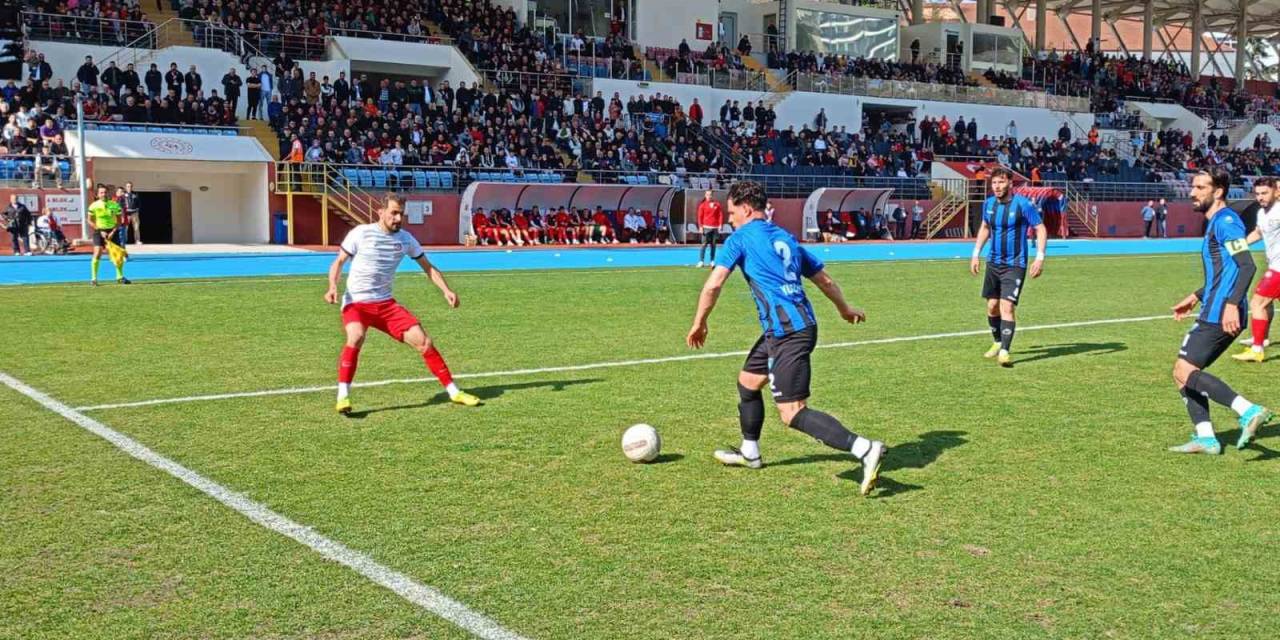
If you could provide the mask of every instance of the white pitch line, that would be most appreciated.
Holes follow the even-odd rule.
[[[479,638],[487,640],[525,640],[523,637],[503,627],[493,620],[440,592],[378,562],[363,553],[352,549],[280,514],[242,494],[237,493],[160,454],[49,396],[0,371],[0,382],[44,407],[107,441],[125,453],[162,471],[193,487],[265,528],[303,544],[327,559],[346,566],[373,582],[392,591],[407,601],[449,622]]]
[[[745,356],[749,351],[738,351],[690,354],[686,355],[539,368],[520,369],[477,373],[454,374],[454,379],[490,378],[570,372],[709,359]],[[77,407],[75,411],[94,411],[207,401],[325,392],[335,390],[333,384],[323,386],[299,387],[158,399]],[[842,348],[933,340],[990,334],[990,329],[976,330],[831,343],[818,345],[818,349]],[[1166,315],[1084,321],[1020,327],[1018,332],[1035,331],[1172,319],[1170,313]],[[374,387],[398,384],[414,384],[435,380],[430,377],[417,377],[353,383],[353,387]]]

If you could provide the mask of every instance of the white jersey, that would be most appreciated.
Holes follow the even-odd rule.
[[[391,299],[394,276],[404,257],[415,259],[422,256],[424,252],[421,246],[413,236],[403,229],[394,233],[386,233],[377,223],[358,225],[348,233],[341,245],[341,249],[352,256],[342,306],[356,302],[378,302]]]
[[[1256,225],[1264,240],[1266,257],[1267,256],[1268,269],[1280,271],[1280,201],[1272,206],[1269,210],[1259,209]]]

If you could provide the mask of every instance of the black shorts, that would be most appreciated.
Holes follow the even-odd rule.
[[[1220,324],[1214,324],[1196,321],[1185,336],[1179,351],[1179,358],[1185,360],[1200,369],[1207,368],[1232,346],[1235,336],[1224,332]]]
[[[750,351],[743,366],[743,371],[755,374],[768,375],[771,391],[776,402],[790,402],[808,399],[810,392],[811,369],[810,356],[817,343],[817,327],[815,325],[780,337],[767,333],[760,337]]]
[[[1016,306],[1018,304],[1026,272],[1024,267],[1007,266],[988,263],[982,290],[982,297],[989,300],[994,299],[1008,300]]]
[[[92,230],[92,246],[97,247],[105,247],[104,232],[97,230]],[[116,229],[112,229],[109,233],[110,239],[115,240]]]

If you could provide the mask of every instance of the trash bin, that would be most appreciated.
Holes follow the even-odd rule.
[[[272,244],[287,244],[288,240],[288,228],[287,215],[283,212],[274,212],[272,215],[271,240]]]

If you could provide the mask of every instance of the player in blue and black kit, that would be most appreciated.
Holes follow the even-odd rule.
[[[1047,241],[1047,229],[1036,206],[1023,196],[1012,194],[1012,172],[1003,168],[996,168],[989,179],[993,195],[987,198],[983,205],[981,226],[978,233],[970,265],[971,273],[977,276],[983,247],[990,237],[991,243],[982,293],[987,302],[986,312],[993,343],[983,357],[996,359],[1001,366],[1011,366],[1009,351],[1016,329],[1016,310],[1027,273],[1027,238],[1029,229],[1035,228],[1037,253],[1030,267],[1031,278],[1038,278],[1042,273]]]
[[[754,181],[739,181],[731,187],[727,199],[730,221],[735,229],[715,258],[713,270],[702,290],[696,315],[686,343],[695,350],[705,344],[708,332],[707,320],[727,279],[735,269],[741,269],[755,301],[763,333],[752,348],[738,377],[739,413],[743,441],[740,450],[716,451],[715,458],[723,464],[760,468],[762,464],[758,443],[764,422],[764,406],[761,390],[768,382],[783,423],[841,451],[850,452],[864,464],[860,492],[866,496],[875,484],[885,449],[883,443],[852,434],[836,418],[807,407],[811,378],[810,355],[817,343],[817,319],[806,296],[801,278],[810,279],[834,305],[844,320],[854,324],[865,321],[865,312],[848,305],[838,284],[825,272],[823,263],[802,246],[789,233],[765,219],[766,196],[763,187]]]
[[[1208,223],[1202,247],[1204,286],[1172,307],[1175,319],[1182,320],[1199,304],[1203,306],[1196,322],[1184,338],[1172,372],[1194,427],[1191,441],[1169,450],[1180,453],[1220,454],[1221,448],[1210,419],[1209,400],[1231,408],[1239,417],[1240,434],[1236,448],[1243,448],[1252,439],[1258,428],[1272,417],[1271,412],[1239,395],[1218,378],[1204,371],[1230,347],[1235,336],[1243,330],[1247,321],[1247,293],[1256,268],[1249,249],[1245,227],[1238,213],[1227,207],[1226,198],[1230,185],[1230,175],[1216,168],[1194,175],[1192,182],[1191,197],[1195,210],[1205,215]]]

